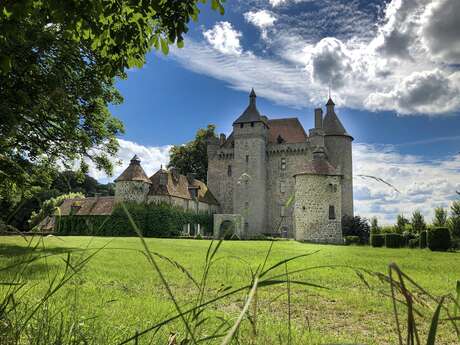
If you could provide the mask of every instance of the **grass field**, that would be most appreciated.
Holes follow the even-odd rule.
[[[257,292],[257,338],[251,340],[252,328],[250,322],[244,321],[239,334],[240,344],[287,344],[288,332],[288,309],[291,316],[292,344],[397,344],[391,299],[381,294],[390,292],[389,287],[369,276],[372,289],[368,288],[356,274],[355,268],[387,273],[389,263],[394,262],[407,274],[433,294],[440,295],[455,292],[456,281],[460,279],[460,253],[434,253],[427,250],[378,248],[305,244],[292,241],[274,242],[267,266],[292,256],[307,253],[314,253],[288,263],[288,271],[310,267],[320,267],[289,277],[324,286],[328,289],[290,284],[290,303],[288,304],[287,284],[266,287]],[[63,315],[65,322],[77,321],[76,326],[96,343],[115,344],[160,321],[174,315],[175,309],[158,275],[147,261],[138,238],[53,237],[44,239],[39,250],[32,252],[53,255],[32,262],[22,276],[27,285],[22,301],[32,304],[44,294],[53,276],[64,269],[65,252],[70,251],[74,259],[91,253],[97,248],[106,247],[95,255],[78,275],[66,284],[49,302],[47,315]],[[212,298],[225,286],[239,287],[251,283],[251,274],[264,260],[270,242],[258,241],[225,241],[217,254],[218,259],[211,268],[205,300]],[[210,240],[146,239],[149,249],[179,262],[198,280],[202,273],[206,253]],[[197,294],[196,288],[183,272],[166,260],[156,258],[179,304],[185,306],[193,301]],[[209,333],[217,323],[216,317],[223,317],[233,323],[244,304],[246,292],[215,303],[203,313],[212,318],[200,325],[202,335]],[[32,253],[25,240],[20,237],[0,237],[0,267],[5,267]],[[163,327],[155,334],[151,332],[140,338],[140,343],[166,345],[169,332],[179,332],[179,337],[185,333],[182,323],[178,320]],[[457,340],[450,323],[441,322],[437,344],[457,344]],[[10,281],[16,269],[3,269],[0,273],[0,282]],[[421,332],[426,334],[430,319],[420,319]],[[275,270],[281,275],[287,268],[283,265]],[[30,324],[46,316],[39,314]],[[7,287],[1,287],[3,295]]]

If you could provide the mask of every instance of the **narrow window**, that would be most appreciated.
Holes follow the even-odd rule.
[[[286,170],[286,158],[281,158],[281,170]]]
[[[254,127],[254,122],[251,122],[251,127]]]
[[[330,205],[329,208],[329,218],[330,220],[334,220],[336,219],[335,208],[333,205]]]
[[[244,127],[244,123],[241,123],[240,126],[240,128],[243,128]]]
[[[248,210],[249,208],[249,202],[246,201],[245,204],[245,209]]]
[[[229,177],[232,176],[232,166],[230,165],[228,165],[227,174]]]
[[[285,193],[285,181],[280,181],[280,193]]]
[[[246,155],[246,163],[250,162],[249,161],[249,155]]]

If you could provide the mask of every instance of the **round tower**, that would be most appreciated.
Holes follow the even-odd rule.
[[[129,165],[118,178],[114,180],[115,184],[115,202],[135,202],[142,203],[147,201],[147,196],[149,192],[151,183],[150,179],[147,176],[140,163],[142,163],[136,154],[131,160]]]
[[[342,177],[332,165],[327,160],[324,148],[319,147],[313,153],[313,160],[307,163],[302,171],[294,175],[295,181],[294,227],[296,240],[303,241],[323,243],[343,243],[341,224],[342,211],[341,188]]]
[[[353,205],[353,182],[352,159],[352,145],[353,137],[347,133],[344,127],[335,112],[335,105],[330,97],[326,105],[327,110],[323,122],[323,128],[325,135],[324,139],[327,150],[328,161],[333,165],[342,176],[341,190],[342,192],[342,211],[343,215],[354,216]]]
[[[245,237],[252,237],[267,231],[266,222],[267,218],[266,195],[266,149],[268,133],[268,127],[267,122],[261,115],[256,106],[256,94],[252,88],[249,98],[249,105],[243,113],[233,124],[234,145],[233,202],[233,213],[242,215],[244,219],[244,233]]]

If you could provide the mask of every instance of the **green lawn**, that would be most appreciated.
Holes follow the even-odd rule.
[[[309,267],[324,266],[289,277],[324,286],[328,289],[291,285],[290,302],[293,344],[357,343],[362,344],[397,344],[391,300],[381,294],[390,292],[388,287],[369,277],[373,289],[369,290],[354,271],[353,267],[386,273],[390,262],[396,262],[402,270],[430,292],[437,295],[454,293],[457,280],[460,280],[460,253],[434,253],[427,250],[378,248],[305,244],[292,241],[275,242],[266,267],[292,256],[309,252],[313,254],[288,263],[288,271]],[[21,301],[33,304],[43,293],[56,273],[62,274],[67,251],[72,252],[73,262],[93,252],[94,248],[106,247],[95,255],[81,271],[52,298],[47,308],[63,316],[66,322],[78,320],[77,324],[84,333],[100,343],[116,343],[162,320],[174,315],[175,309],[158,275],[141,252],[142,247],[139,238],[62,237],[58,238],[45,238],[40,250],[32,254],[54,254],[32,262],[23,274],[23,279],[27,284]],[[270,242],[256,241],[228,241],[223,243],[217,255],[218,259],[211,269],[205,300],[215,297],[224,286],[238,287],[251,283],[251,270],[255,270],[264,260]],[[257,334],[256,344],[287,344],[288,318],[287,284],[265,287],[258,291]],[[179,262],[198,280],[201,276],[209,241],[173,239],[146,239],[149,249]],[[179,304],[185,309],[197,297],[197,290],[186,274],[167,261],[156,258]],[[212,305],[203,315],[212,317],[201,325],[200,335],[210,334],[221,316],[233,323],[244,304],[245,293],[241,293]],[[11,265],[30,253],[25,240],[19,237],[0,237],[0,267]],[[161,328],[157,334],[149,333],[141,339],[140,343],[166,345],[169,332],[184,334],[183,324],[179,320]],[[450,324],[442,322],[437,344],[454,344],[458,342]],[[241,344],[249,344],[252,333],[250,323],[245,319],[239,335]],[[0,282],[10,281],[15,269],[0,270]],[[425,334],[430,320],[420,320],[421,331]],[[273,274],[286,272],[283,264]],[[6,290],[5,285],[1,290],[2,298]]]

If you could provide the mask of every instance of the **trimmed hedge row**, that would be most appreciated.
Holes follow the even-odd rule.
[[[344,236],[344,241],[345,245],[352,245],[350,244],[359,245],[361,242],[361,238],[358,236]]]
[[[428,248],[433,251],[447,251],[452,246],[451,235],[449,229],[445,227],[440,227],[432,229],[428,233]]]
[[[372,248],[373,247],[383,247],[385,243],[385,235],[383,234],[371,234],[370,240]]]
[[[397,233],[375,234],[371,234],[370,243],[372,247],[380,247],[384,246],[388,248],[399,248],[403,247],[416,248],[428,248],[433,251],[446,251],[453,247],[453,243],[449,229],[445,227],[439,227],[426,231],[422,231],[418,237],[414,234],[410,233],[405,233],[402,235]]]
[[[179,236],[185,224],[200,224],[205,234],[212,233],[212,215],[205,213],[194,213],[186,211],[181,208],[164,203],[154,204],[156,203],[148,204],[126,203],[126,207],[132,219],[141,232],[144,237],[172,237]],[[137,234],[130,221],[125,211],[121,206],[116,206],[110,216],[63,216],[56,219],[55,233],[61,235],[80,235],[103,236],[136,236]]]
[[[385,246],[388,248],[399,248],[404,246],[404,239],[402,235],[401,234],[393,233],[387,233],[389,234],[385,234]]]

